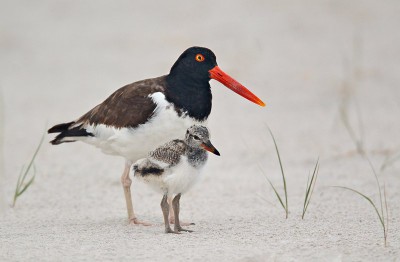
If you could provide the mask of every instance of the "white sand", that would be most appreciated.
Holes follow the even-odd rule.
[[[365,149],[377,169],[386,156],[400,151],[400,14],[399,1],[356,0],[352,1],[212,1],[166,1],[162,4],[106,1],[79,2],[63,1],[2,1],[0,12],[0,83],[5,104],[5,174],[0,176],[5,205],[0,216],[0,261],[288,261],[395,261],[400,259],[400,193],[400,160],[389,167],[379,176],[386,184],[390,216],[389,247],[383,247],[382,230],[376,215],[366,201],[353,193],[330,187],[334,185],[350,186],[378,200],[376,184],[368,163],[354,152],[354,145],[340,119],[339,108],[344,96],[349,98],[348,110],[353,125],[357,128],[356,107],[361,111]],[[123,167],[123,159],[103,155],[95,148],[79,143],[58,146],[44,145],[36,162],[37,172],[36,181],[18,201],[15,209],[9,208],[20,167],[31,157],[45,127],[76,118],[103,100],[117,88],[130,82],[167,73],[172,64],[183,50],[192,45],[208,46],[217,54],[220,67],[244,84],[267,102],[267,108],[256,107],[213,80],[214,105],[210,120],[213,142],[221,153],[221,157],[211,156],[205,178],[198,186],[182,198],[182,220],[195,222],[194,233],[178,235],[164,234],[159,203],[162,198],[140,183],[133,184],[135,209],[142,219],[158,224],[150,228],[126,225],[126,212],[120,177]],[[290,214],[287,220],[273,192],[258,168],[259,163],[269,178],[282,190],[279,166],[265,123],[271,127],[279,145],[288,180]],[[300,219],[307,176],[319,155],[321,159],[320,175],[305,220]]]

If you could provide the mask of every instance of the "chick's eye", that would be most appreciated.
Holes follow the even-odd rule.
[[[205,59],[203,55],[201,54],[197,54],[195,58],[197,60],[195,61],[202,62],[205,60]]]

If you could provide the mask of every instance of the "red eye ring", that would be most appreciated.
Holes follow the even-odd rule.
[[[203,62],[205,59],[203,55],[201,54],[197,54],[195,57],[196,61],[201,62]]]

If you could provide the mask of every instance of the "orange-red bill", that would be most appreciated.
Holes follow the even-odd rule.
[[[218,150],[212,145],[210,141],[208,141],[206,142],[201,144],[202,147],[206,150],[216,155],[220,156],[220,154]]]
[[[218,81],[233,91],[252,102],[264,107],[265,103],[249,90],[244,86],[235,80],[227,74],[221,70],[217,65],[213,69],[209,70],[210,76],[211,78],[216,80]]]

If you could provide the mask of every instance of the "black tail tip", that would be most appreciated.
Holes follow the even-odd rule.
[[[51,140],[49,143],[53,145],[58,145],[62,143],[59,139],[55,138],[56,139]]]
[[[51,133],[60,133],[69,129],[71,125],[72,125],[76,122],[73,121],[72,122],[59,124],[54,126],[47,130],[49,131],[46,132]]]

